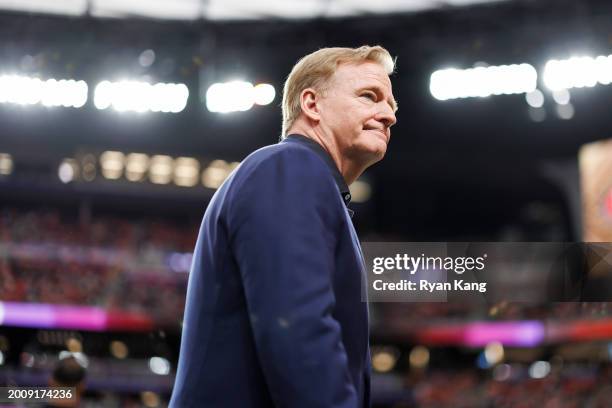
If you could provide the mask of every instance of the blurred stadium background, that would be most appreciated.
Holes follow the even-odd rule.
[[[393,86],[400,108],[388,156],[352,186],[357,230],[364,241],[612,241],[612,54],[612,3],[604,0],[428,0],[369,2],[362,0],[222,1],[0,0],[0,385],[45,385],[60,357],[73,356],[88,370],[82,407],[164,407],[169,402],[179,349],[181,318],[191,253],[206,203],[231,170],[251,151],[277,141],[280,131],[280,97],[285,77],[298,58],[320,47],[382,44],[398,57]],[[372,304],[373,392],[375,407],[608,407],[612,398],[612,303],[603,302],[522,305],[505,302],[477,307],[444,303]],[[606,280],[611,276],[609,266],[599,271]]]

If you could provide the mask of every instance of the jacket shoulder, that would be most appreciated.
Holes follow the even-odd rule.
[[[256,165],[264,161],[271,160],[281,160],[289,156],[295,159],[317,163],[321,160],[316,153],[309,148],[299,143],[283,142],[272,145],[266,146],[255,151],[245,158],[244,163],[251,163],[252,165]]]
[[[257,177],[257,175],[269,175],[269,173],[290,173],[299,178],[319,178],[324,177],[333,180],[333,177],[322,158],[308,147],[297,143],[282,142],[277,144],[264,147],[257,150],[245,158],[240,165],[235,175],[237,181],[252,177]]]

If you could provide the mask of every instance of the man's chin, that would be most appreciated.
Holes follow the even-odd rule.
[[[382,140],[371,140],[366,144],[354,145],[351,150],[350,156],[355,160],[366,163],[367,163],[367,167],[383,159],[384,155],[386,154],[387,148],[387,144]]]
[[[368,162],[370,163],[369,165],[373,164],[383,159],[385,155],[387,150],[387,146],[386,143],[377,143],[376,145],[372,146],[371,147],[371,148],[367,150]]]
[[[386,153],[388,145],[387,145],[386,141],[377,141],[373,149],[373,154],[374,154],[379,157],[379,161],[383,158]]]

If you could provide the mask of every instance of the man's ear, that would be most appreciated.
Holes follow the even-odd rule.
[[[300,97],[300,102],[302,113],[309,119],[318,122],[320,119],[320,113],[319,109],[320,95],[317,91],[312,88],[306,88],[301,92]]]

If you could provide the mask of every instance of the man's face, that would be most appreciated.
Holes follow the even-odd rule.
[[[370,165],[382,159],[386,151],[390,138],[390,127],[396,123],[395,110],[395,102],[389,77],[382,66],[377,63],[368,61],[357,64],[341,64],[328,83],[325,91],[320,100],[320,126],[325,130],[327,134],[331,134],[339,150],[340,154],[355,161]]]

